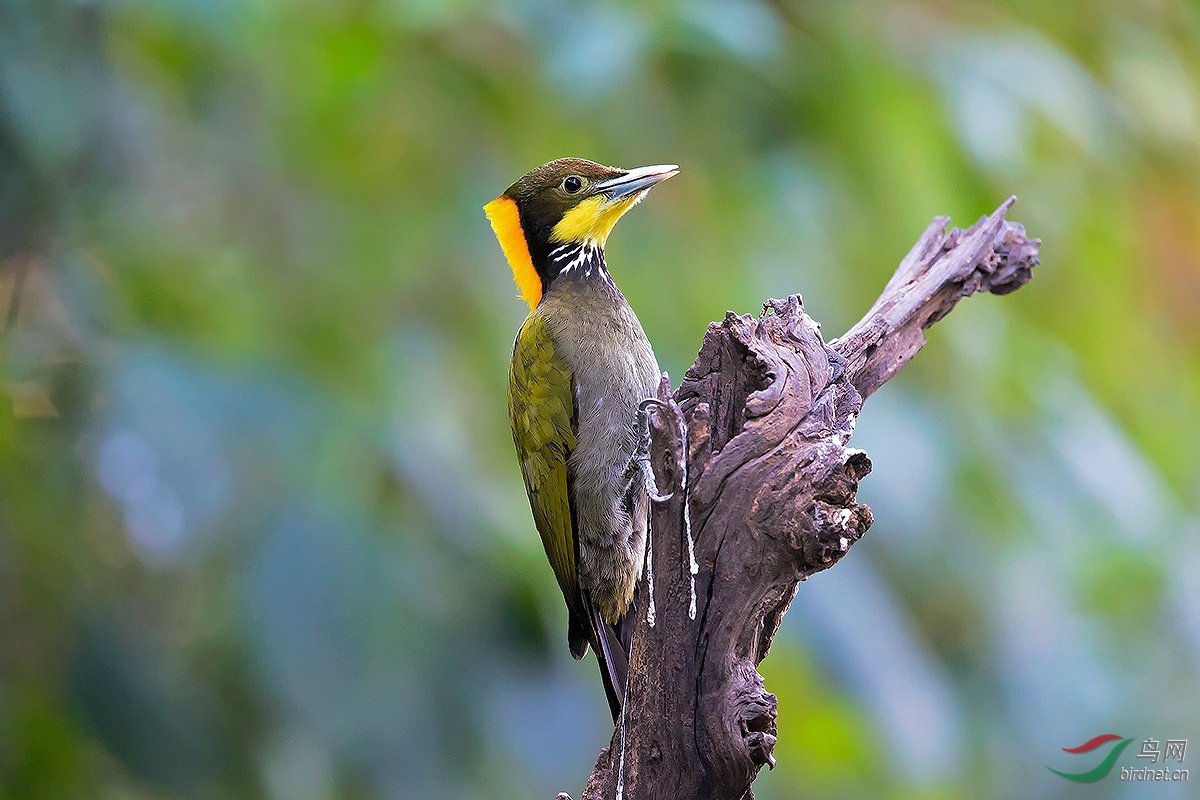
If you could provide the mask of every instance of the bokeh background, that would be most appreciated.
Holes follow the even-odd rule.
[[[526,313],[480,207],[531,166],[567,154],[628,166],[675,161],[683,170],[621,223],[608,248],[611,268],[677,384],[710,321],[798,291],[832,337],[867,309],[910,244],[935,214],[966,226],[1016,192],[1014,217],[1045,242],[1034,282],[1013,296],[972,298],[932,331],[930,345],[866,406],[855,441],[876,464],[860,491],[877,523],[843,563],[805,583],[762,670],[780,705],[779,766],[755,784],[760,798],[1188,797],[1187,785],[1071,784],[1046,770],[1084,771],[1099,759],[1060,752],[1106,731],[1137,739],[1119,763],[1137,767],[1140,740],[1200,737],[1200,9],[1175,0],[775,3],[746,0],[580,3],[542,1],[7,0],[0,10],[0,796],[7,798],[532,798],[579,790],[611,728],[594,666],[569,659],[563,606],[532,525],[507,427],[505,390],[511,339]]]

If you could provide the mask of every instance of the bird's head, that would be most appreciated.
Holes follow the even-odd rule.
[[[626,170],[605,166],[584,159],[562,158],[545,164],[524,175],[497,198],[484,207],[525,300],[534,308],[557,275],[556,262],[550,258],[551,251],[563,245],[578,244],[602,249],[616,221],[630,208],[642,199],[653,185],[676,174],[679,169],[674,165],[659,165]]]

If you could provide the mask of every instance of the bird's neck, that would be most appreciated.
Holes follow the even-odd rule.
[[[548,252],[546,273],[551,276],[551,283],[582,280],[583,281],[597,280],[611,284],[612,280],[607,270],[603,247],[592,241],[572,242],[556,246]]]

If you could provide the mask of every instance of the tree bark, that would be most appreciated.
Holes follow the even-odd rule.
[[[847,446],[864,399],[890,379],[925,343],[923,331],[976,290],[1005,295],[1031,279],[1040,241],[1027,239],[1022,225],[1004,220],[1014,198],[967,230],[946,230],[948,218],[936,218],[904,259],[869,313],[844,336],[826,343],[798,297],[767,301],[759,318],[731,314],[709,327],[698,357],[673,395],[666,375],[651,409],[653,466],[660,491],[670,498],[653,504],[647,571],[636,592],[637,615],[625,708],[608,747],[601,752],[583,795],[584,800],[666,798],[752,798],[751,783],[764,763],[774,765],[776,703],[757,671],[801,580],[836,564],[873,523],[869,507],[856,503],[857,484],[872,468],[865,452]]]

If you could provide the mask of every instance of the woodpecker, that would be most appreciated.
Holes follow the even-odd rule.
[[[677,165],[661,165],[625,170],[571,157],[548,162],[525,175],[484,208],[530,312],[516,336],[510,367],[508,399],[512,434],[535,523],[568,608],[568,644],[573,657],[583,659],[590,645],[595,652],[614,722],[618,719],[627,677],[631,627],[626,620],[644,558],[652,484],[645,455],[648,432],[640,407],[643,400],[655,396],[660,377],[659,366],[639,320],[608,272],[603,248],[616,221],[647,194],[652,186],[678,173]]]

